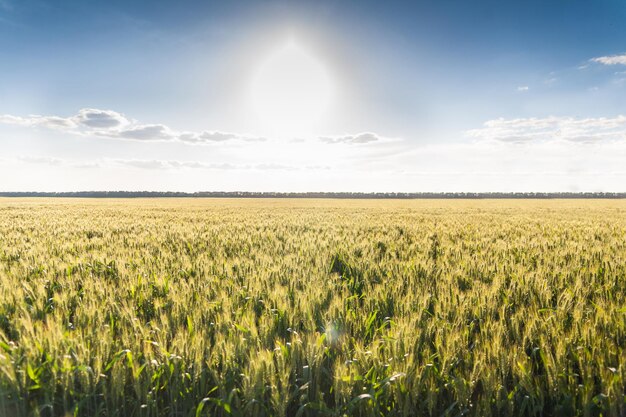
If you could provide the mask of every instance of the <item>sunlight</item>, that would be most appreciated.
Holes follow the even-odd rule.
[[[300,135],[311,133],[323,119],[331,103],[332,95],[332,85],[327,72],[322,63],[307,53],[294,40],[272,54],[259,67],[252,81],[250,93],[250,100],[252,107],[260,122],[274,134],[286,136],[291,135]]]

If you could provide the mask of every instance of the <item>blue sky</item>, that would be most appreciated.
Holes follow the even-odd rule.
[[[388,1],[204,1],[190,2],[0,0],[0,190],[70,190],[103,189],[153,190],[402,191],[623,191],[626,171],[626,45],[626,3],[619,1]]]

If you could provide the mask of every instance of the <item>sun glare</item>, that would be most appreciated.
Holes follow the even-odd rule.
[[[259,67],[252,81],[250,98],[253,109],[261,124],[275,134],[284,135],[299,135],[312,133],[325,116],[331,103],[332,93],[331,82],[325,67],[316,59],[305,51],[296,42],[292,41],[269,56]]]

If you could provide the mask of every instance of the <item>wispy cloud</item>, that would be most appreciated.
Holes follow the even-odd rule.
[[[352,135],[332,136],[325,136],[319,138],[322,142],[332,144],[342,143],[345,144],[362,144],[375,142],[379,142],[383,140],[380,136],[375,133],[369,132],[365,132],[357,134]]]
[[[99,168],[102,164],[98,161],[74,161],[56,157],[36,155],[20,155],[13,160],[22,163],[36,165],[42,165],[54,167],[90,168]]]
[[[128,159],[116,159],[111,161],[110,161],[112,165],[123,166],[142,169],[161,170],[190,169],[207,169],[226,170],[237,169],[237,166],[232,164],[226,163],[215,164],[192,161],[162,160]]]
[[[62,159],[53,157],[42,156],[38,156],[26,155],[28,156],[22,156],[18,157],[19,161],[32,164],[36,164],[47,165],[58,166],[62,165],[66,162]]]
[[[470,130],[466,132],[468,136],[481,139],[513,143],[519,143],[554,140],[560,140],[574,142],[589,142],[626,140],[626,116],[620,115],[613,118],[585,118],[561,117],[505,119],[501,118],[487,121],[482,128]]]
[[[626,65],[626,54],[619,54],[617,55],[604,56],[593,58],[591,60],[592,62],[599,63],[605,65]]]
[[[36,115],[24,117],[9,115],[0,115],[0,123],[5,124],[9,124],[25,126],[41,126],[54,129],[72,129],[78,126],[73,122],[71,118],[63,118],[55,116],[40,116]]]
[[[111,161],[114,165],[144,169],[161,170],[193,169],[216,170],[258,170],[262,171],[273,170],[283,170],[288,171],[301,169],[294,166],[271,163],[251,164],[212,163],[207,163],[195,161],[159,160],[129,159],[116,159]],[[305,167],[310,170],[323,168],[311,167]]]
[[[116,168],[125,167],[149,170],[241,170],[249,171],[251,170],[262,171],[296,171],[300,170],[304,171],[327,170],[331,168],[324,165],[309,165],[300,167],[292,165],[273,163],[243,164],[225,163],[211,163],[196,161],[188,161],[157,159],[112,159],[106,158],[97,160],[85,161],[78,161],[67,159],[47,156],[33,155],[23,155],[15,157],[14,161],[21,163],[43,165],[61,167],[84,168]]]
[[[230,141],[262,141],[266,139],[248,135],[216,131],[204,131],[196,132],[175,130],[163,124],[143,124],[120,113],[112,110],[86,108],[80,110],[77,114],[69,117],[32,115],[25,117],[6,114],[0,116],[0,123],[24,126],[49,128],[86,136],[92,136],[118,139],[142,141],[171,141],[192,144],[205,144]]]
[[[529,87],[527,86],[518,86],[517,89],[518,92],[525,92],[529,91]]]

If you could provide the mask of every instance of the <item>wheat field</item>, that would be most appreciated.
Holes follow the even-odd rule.
[[[462,416],[626,416],[626,202],[622,200],[447,200],[127,199],[40,199],[0,199],[0,416]]]

